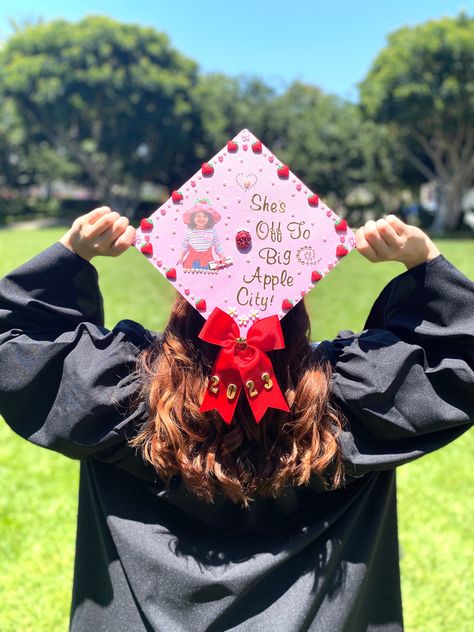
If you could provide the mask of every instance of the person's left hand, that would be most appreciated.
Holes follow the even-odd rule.
[[[69,249],[89,261],[95,256],[118,256],[127,250],[134,241],[136,232],[135,228],[129,225],[129,219],[105,206],[94,209],[86,214],[79,217],[74,221],[71,227],[59,241]]]

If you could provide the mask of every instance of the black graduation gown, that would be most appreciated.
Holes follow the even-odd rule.
[[[351,423],[340,439],[350,482],[336,492],[323,492],[317,483],[292,489],[278,499],[258,499],[245,511],[221,496],[211,506],[188,494],[176,477],[168,491],[125,441],[147,417],[144,404],[130,412],[126,407],[140,385],[132,367],[138,351],[155,336],[134,321],[121,321],[111,332],[104,327],[102,302],[95,267],[57,242],[0,281],[0,412],[13,430],[31,442],[81,461],[76,554],[70,628],[73,632],[107,631],[120,632],[160,631],[187,632],[239,630],[249,632],[319,631],[325,632],[396,631],[403,630],[397,534],[395,467],[446,445],[469,428],[474,416],[474,284],[441,255],[396,277],[384,289],[372,308],[363,333],[341,332],[337,338],[315,347],[315,353],[329,357],[334,369],[332,390]]]

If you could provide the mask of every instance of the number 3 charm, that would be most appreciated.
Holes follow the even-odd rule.
[[[269,373],[266,372],[261,375],[261,378],[264,384],[264,388],[267,390],[268,390],[272,389],[273,385],[273,382],[269,374]]]

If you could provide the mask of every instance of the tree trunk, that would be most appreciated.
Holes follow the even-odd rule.
[[[436,234],[442,234],[447,231],[454,230],[457,228],[462,211],[462,201],[463,195],[467,187],[465,182],[459,182],[453,177],[450,181],[437,180],[437,210],[432,227],[432,232]]]
[[[411,135],[417,142],[420,148],[432,163],[429,167],[405,145],[408,159],[428,180],[435,180],[437,187],[437,211],[432,228],[433,232],[440,234],[448,230],[453,230],[457,228],[462,210],[462,196],[470,187],[474,179],[474,128],[461,125],[454,139],[446,134],[441,130],[437,130],[434,135],[421,133],[417,128],[411,129]]]

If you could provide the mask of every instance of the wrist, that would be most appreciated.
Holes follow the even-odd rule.
[[[81,250],[74,247],[71,241],[68,233],[66,233],[59,241],[67,248],[72,252],[77,255],[90,262],[90,261],[94,255],[91,253],[85,253]]]
[[[409,257],[403,258],[402,263],[406,266],[407,270],[409,270],[417,266],[427,262],[435,258],[441,254],[441,253],[434,243],[428,238],[427,238],[424,246],[419,252],[415,253]]]

